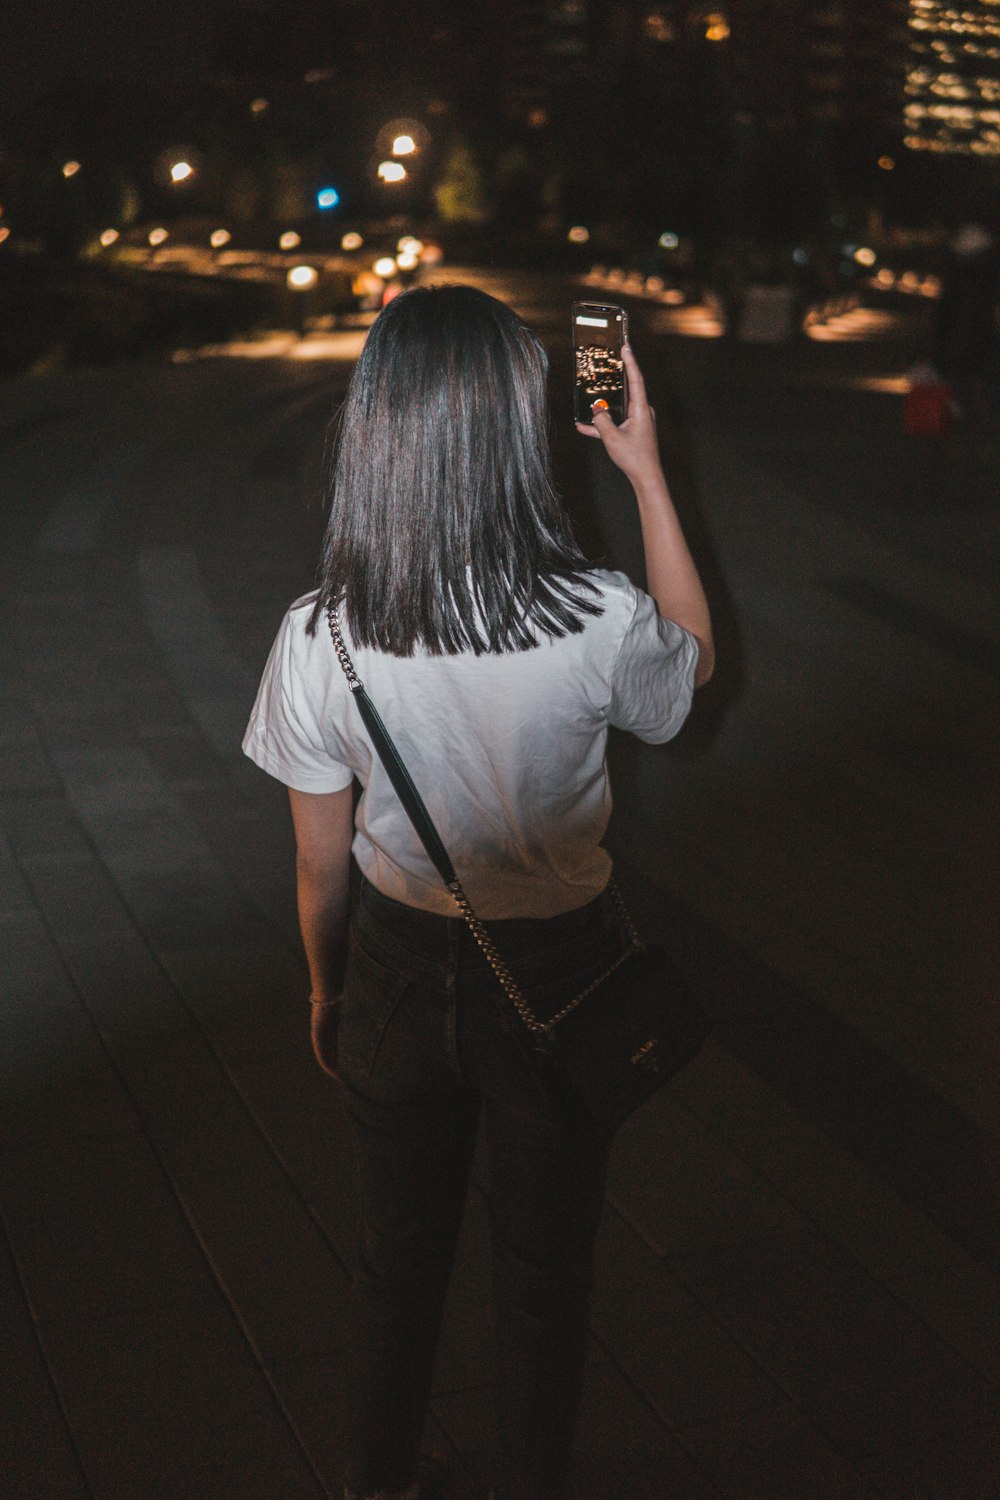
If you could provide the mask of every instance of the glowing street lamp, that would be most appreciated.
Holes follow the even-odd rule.
[[[279,239],[279,247],[283,250],[291,250],[297,248],[301,245],[301,237],[296,231],[287,231],[282,233]]]
[[[194,168],[191,163],[185,160],[180,160],[173,163],[170,168],[170,173],[171,181],[176,184],[182,183],[190,179],[194,174]]]
[[[343,250],[349,252],[360,249],[364,243],[363,236],[359,233],[355,231],[351,231],[343,235],[340,243]]]
[[[318,191],[316,198],[317,204],[320,209],[331,209],[336,208],[340,200],[339,192],[333,186],[326,186]]]
[[[375,274],[385,279],[392,277],[395,273],[397,268],[397,263],[394,257],[389,256],[379,258],[375,261],[372,268]]]
[[[286,278],[287,286],[293,290],[303,292],[311,289],[318,283],[318,273],[314,266],[304,264],[299,264],[289,269]]]
[[[386,183],[396,183],[406,179],[407,173],[402,164],[396,161],[382,161],[377,170],[377,176]]]
[[[416,150],[416,144],[413,138],[410,134],[403,133],[396,136],[392,144],[392,155],[398,157],[413,154]]]
[[[99,242],[103,248],[108,248],[120,238],[119,231],[113,228],[108,228],[102,232],[99,238]]]
[[[212,232],[210,239],[210,243],[212,247],[218,249],[223,247],[231,241],[231,233],[223,227]]]
[[[150,231],[148,238],[148,243],[152,246],[156,247],[162,244],[168,239],[169,235],[168,230],[162,227],[157,227]]]
[[[69,160],[62,166],[62,174],[64,178],[68,179],[76,175],[81,169],[81,163],[76,160]]]

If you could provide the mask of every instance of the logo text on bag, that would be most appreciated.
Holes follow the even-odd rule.
[[[630,1060],[633,1065],[650,1072],[655,1072],[659,1071],[660,1062],[657,1053],[659,1039],[655,1037],[646,1041],[632,1056]]]

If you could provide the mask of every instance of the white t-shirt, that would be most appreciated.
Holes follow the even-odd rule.
[[[679,731],[690,709],[698,646],[688,631],[658,616],[654,602],[619,573],[593,571],[604,613],[585,617],[582,633],[541,639],[534,649],[502,654],[397,657],[355,646],[342,610],[343,634],[357,671],[420,791],[476,912],[485,918],[548,917],[579,907],[601,893],[610,875],[610,858],[600,846],[612,807],[604,754],[609,723],[650,743],[664,743]],[[247,756],[285,785],[310,794],[345,789],[356,774],[364,789],[356,813],[353,851],[363,873],[385,895],[418,908],[453,916],[455,907],[408,820],[372,746],[335,654],[324,617],[312,637],[304,630],[317,595],[297,599],[285,616],[267,662],[243,744]]]

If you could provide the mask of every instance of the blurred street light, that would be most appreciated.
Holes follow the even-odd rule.
[[[0,244],[4,243],[9,237],[11,232],[8,226],[0,226]]]
[[[169,237],[169,233],[167,229],[162,227],[158,227],[149,232],[148,241],[151,246],[158,246],[164,243]]]
[[[375,274],[384,279],[387,279],[393,276],[397,268],[397,263],[394,257],[388,256],[384,256],[375,261],[372,268]]]
[[[416,150],[416,144],[413,138],[410,134],[403,133],[395,137],[392,144],[392,155],[398,157],[413,154]]]
[[[250,104],[250,110],[253,115],[259,117],[266,113],[270,107],[270,102],[265,98],[261,97],[257,97]]]
[[[342,238],[340,243],[343,250],[349,252],[359,249],[363,246],[364,242],[362,234],[352,231],[345,234]]]
[[[304,264],[300,264],[288,269],[286,281],[289,288],[298,291],[308,291],[318,283],[318,273],[314,266]]]
[[[333,186],[326,186],[318,191],[316,198],[317,204],[320,209],[331,209],[336,207],[340,200],[339,192]]]
[[[590,237],[590,232],[585,226],[579,225],[575,225],[570,228],[567,235],[568,242],[576,244],[583,244],[588,242]]]
[[[108,228],[102,232],[99,238],[99,242],[103,247],[108,248],[120,238],[119,231],[113,228]]]
[[[210,243],[213,248],[222,248],[231,241],[231,233],[223,227],[212,232],[210,239]]]
[[[401,163],[394,161],[382,161],[377,170],[377,174],[385,183],[393,183],[405,180],[407,175],[406,170]]]
[[[892,171],[895,167],[895,161],[893,157],[889,155],[883,155],[879,157],[877,165],[884,171]]]
[[[194,168],[187,160],[180,160],[173,163],[170,168],[170,175],[172,183],[181,183],[186,181],[194,175]]]
[[[284,250],[290,250],[299,247],[301,243],[301,237],[296,231],[287,231],[282,233],[279,239],[279,247]]]
[[[707,40],[715,42],[727,40],[730,35],[730,28],[725,15],[720,12],[711,12],[706,17],[706,27],[705,36]]]
[[[410,250],[404,250],[399,253],[396,258],[396,263],[399,269],[405,271],[409,271],[414,269],[420,264],[420,259],[419,254]]]
[[[666,249],[676,249],[679,244],[679,238],[676,233],[667,231],[661,234],[658,241],[660,247]]]
[[[74,160],[69,160],[62,166],[62,175],[67,179],[76,175],[81,169],[81,162]]]
[[[407,254],[411,253],[419,256],[424,248],[423,242],[417,237],[410,235],[405,235],[397,242],[397,250]]]
[[[868,247],[860,247],[855,250],[853,258],[859,264],[866,267],[870,267],[875,264],[877,257],[875,251]]]

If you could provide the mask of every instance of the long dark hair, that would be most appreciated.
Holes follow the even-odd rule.
[[[308,626],[312,631],[329,603],[345,601],[352,636],[358,644],[406,657],[419,645],[433,654],[522,650],[538,644],[539,635],[560,636],[583,629],[583,615],[601,613],[587,568],[553,485],[548,447],[545,350],[527,326],[503,303],[469,286],[414,289],[396,297],[374,322],[348,388],[335,441],[329,520],[321,554],[319,596]]]

